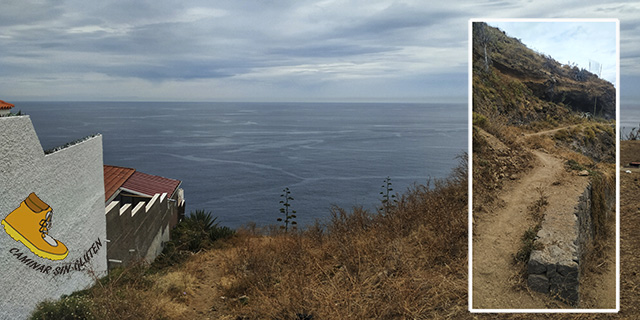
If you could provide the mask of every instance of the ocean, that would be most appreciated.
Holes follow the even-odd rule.
[[[141,172],[181,180],[185,195],[188,213],[197,209],[211,211],[220,224],[235,228],[253,221],[260,226],[278,223],[281,190],[289,186],[293,200],[290,208],[297,211],[298,225],[310,225],[317,219],[328,219],[332,204],[349,209],[357,205],[373,211],[380,204],[382,187],[385,177],[390,177],[395,192],[403,192],[415,183],[424,184],[430,178],[445,178],[459,161],[455,158],[467,150],[467,104],[353,103],[194,103],[172,102],[17,102],[15,108],[30,116],[44,150],[96,133],[103,134],[104,164],[135,168]]]
[[[634,129],[637,131],[640,127],[640,105],[632,104],[621,104],[620,109],[621,114],[619,123],[620,127],[620,131],[621,139],[623,139]]]

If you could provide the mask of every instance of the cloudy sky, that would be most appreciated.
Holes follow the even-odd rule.
[[[519,2],[495,1],[458,2],[361,0],[345,1],[258,1],[187,1],[73,0],[61,1],[3,0],[0,18],[0,98],[9,101],[34,100],[133,100],[210,101],[366,101],[467,102],[467,59],[468,19],[473,18],[619,18],[621,23],[621,91],[623,101],[640,96],[634,92],[640,80],[640,5],[630,1],[604,4],[588,0],[561,2],[547,0]]]

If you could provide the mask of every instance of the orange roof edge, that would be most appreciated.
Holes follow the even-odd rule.
[[[105,201],[108,201],[117,191],[133,174],[136,170],[132,168],[123,167],[107,165],[103,165],[104,173],[104,179],[105,197]]]
[[[14,105],[10,103],[8,103],[2,100],[0,100],[0,109],[10,109],[14,107],[16,105]]]

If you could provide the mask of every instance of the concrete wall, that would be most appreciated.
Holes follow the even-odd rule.
[[[583,193],[576,199],[567,199],[575,204],[572,212],[556,212],[552,214],[546,214],[533,247],[538,249],[532,251],[528,264],[528,284],[531,289],[540,292],[553,294],[570,304],[577,305],[579,301],[579,287],[581,262],[587,247],[593,238],[593,227],[591,219],[591,185],[587,185]]]
[[[0,280],[0,319],[22,319],[27,317],[39,301],[47,299],[57,299],[62,295],[86,288],[93,284],[94,278],[105,275],[107,270],[106,229],[104,214],[104,196],[102,139],[99,135],[47,155],[43,151],[29,116],[0,117],[0,219],[5,219],[33,192],[54,210],[48,234],[68,247],[68,256],[61,260],[52,260],[39,257],[23,244],[14,239],[0,226],[0,269],[2,273]]]
[[[157,194],[147,202],[139,202],[133,207],[130,203],[122,204],[118,201],[112,201],[105,209],[107,225],[108,251],[109,268],[120,266],[143,259],[148,262],[152,262],[162,251],[164,243],[169,240],[170,223],[177,214],[177,201],[171,201],[164,192],[163,194]]]

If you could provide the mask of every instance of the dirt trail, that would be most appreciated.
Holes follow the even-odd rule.
[[[197,278],[194,283],[190,285],[192,290],[189,294],[185,302],[186,310],[182,310],[179,318],[190,319],[227,319],[221,317],[220,311],[224,310],[226,307],[222,298],[222,293],[221,286],[224,285],[221,270],[224,259],[229,250],[211,250],[194,256],[184,268],[188,270],[190,274],[196,274]]]
[[[506,187],[500,198],[504,201],[504,205],[492,213],[488,213],[476,223],[475,229],[478,234],[473,236],[473,307],[484,309],[519,308],[546,308],[544,296],[537,294],[531,294],[525,291],[517,291],[513,287],[516,282],[517,272],[513,265],[513,256],[518,250],[520,246],[520,239],[529,226],[533,225],[533,221],[526,208],[538,198],[536,187],[548,187],[562,171],[562,163],[557,159],[547,154],[535,151],[538,163],[532,171],[518,182]]]
[[[566,129],[568,129],[579,126],[581,125],[579,124],[575,125],[571,125],[548,130],[538,131],[539,132],[525,134],[524,136],[533,136],[547,134],[554,133],[561,130]]]
[[[233,280],[224,276],[223,270],[225,262],[237,255],[238,249],[252,244],[264,244],[274,240],[269,237],[248,237],[241,241],[227,247],[218,249],[213,249],[196,254],[181,268],[190,274],[197,275],[195,282],[189,285],[191,289],[184,302],[187,310],[180,310],[180,316],[174,317],[180,319],[208,319],[231,320],[239,318],[230,316],[233,312],[231,307],[238,298],[224,296],[224,289],[232,286]]]
[[[562,308],[566,306],[542,294],[516,288],[523,285],[519,278],[518,269],[513,263],[513,257],[521,247],[521,238],[527,229],[535,224],[527,208],[540,197],[538,190],[542,190],[548,198],[547,212],[570,210],[574,206],[565,200],[577,198],[588,182],[588,178],[571,175],[564,170],[563,161],[551,155],[537,150],[532,151],[536,158],[536,164],[532,170],[520,180],[507,185],[499,195],[503,205],[493,211],[482,216],[475,224],[473,240],[473,307],[483,309],[515,309],[520,308],[533,309]]]

